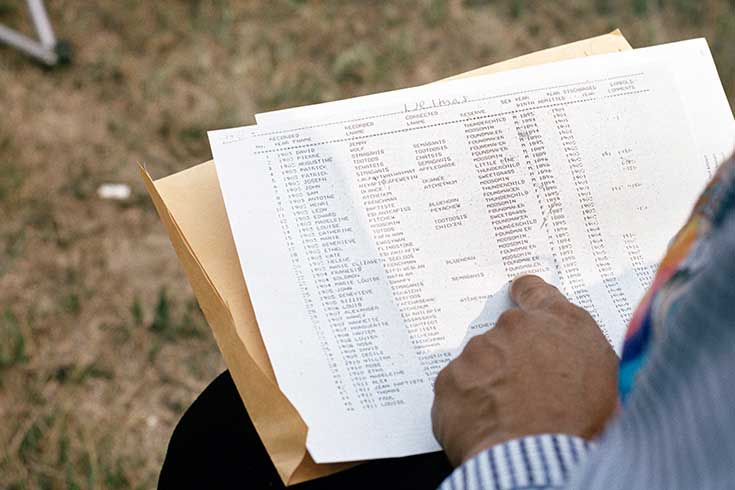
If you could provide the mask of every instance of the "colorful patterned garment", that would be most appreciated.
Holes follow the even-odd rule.
[[[720,167],[696,204],[689,220],[673,240],[657,271],[653,282],[630,321],[624,344],[619,377],[622,408],[594,445],[568,434],[541,434],[508,441],[480,453],[456,469],[441,485],[441,490],[487,489],[506,490],[550,489],[621,490],[723,489],[735,487],[735,349],[735,155]]]
[[[653,341],[663,327],[664,322],[653,320],[667,318],[666,310],[675,304],[675,300],[683,291],[688,276],[706,257],[707,239],[712,228],[722,217],[723,212],[728,208],[735,193],[735,155],[722,164],[698,200],[687,223],[674,238],[656,273],[653,282],[632,317],[626,333],[619,373],[619,387],[622,400],[625,401],[634,384],[636,375],[644,364]]]

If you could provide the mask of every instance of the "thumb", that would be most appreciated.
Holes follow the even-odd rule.
[[[532,310],[545,308],[554,303],[560,301],[566,301],[565,297],[557,288],[552,285],[547,283],[541,278],[535,275],[525,275],[515,278],[512,282],[510,292],[511,298],[522,310]]]

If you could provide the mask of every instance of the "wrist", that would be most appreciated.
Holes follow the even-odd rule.
[[[492,436],[484,437],[470,444],[460,452],[458,465],[462,465],[479,454],[489,449],[517,438],[519,437],[505,433],[501,434],[494,433]]]

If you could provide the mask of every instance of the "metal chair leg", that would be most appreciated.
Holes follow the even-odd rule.
[[[69,45],[62,41],[57,41],[47,15],[43,0],[27,0],[27,6],[35,29],[39,39],[36,40],[0,24],[0,41],[5,43],[38,60],[49,66],[53,66],[70,61],[70,52]]]

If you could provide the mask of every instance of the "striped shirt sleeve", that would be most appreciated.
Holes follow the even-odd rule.
[[[591,446],[589,442],[577,437],[560,434],[543,434],[516,439],[497,445],[478,454],[455,469],[453,473],[446,478],[438,490],[509,490],[557,488],[564,485],[575,467],[582,462]]]

